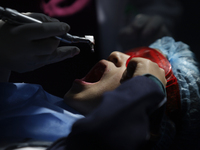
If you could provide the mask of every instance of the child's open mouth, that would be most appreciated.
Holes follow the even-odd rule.
[[[90,83],[94,83],[100,81],[100,80],[104,74],[106,67],[106,65],[104,63],[100,62],[96,64],[90,71],[82,80],[83,81]]]

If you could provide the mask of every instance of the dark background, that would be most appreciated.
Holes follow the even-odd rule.
[[[53,94],[58,96],[63,97],[66,92],[71,86],[74,79],[84,77],[94,64],[99,60],[98,55],[98,27],[96,22],[95,5],[94,0],[88,8],[80,12],[73,17],[61,18],[57,18],[61,21],[68,23],[71,27],[70,33],[76,35],[94,35],[95,37],[96,44],[95,48],[96,52],[91,54],[89,46],[85,44],[76,45],[81,49],[81,53],[73,58],[54,64],[46,66],[31,72],[21,74],[14,72],[11,75],[10,82],[21,82],[41,84],[46,91]],[[191,1],[187,0],[180,0],[183,7],[183,12],[182,17],[179,22],[175,29],[175,35],[174,37],[176,41],[181,41],[190,45],[191,49],[196,55],[197,59],[200,60],[200,23],[199,2],[195,0]],[[13,8],[21,12],[42,12],[39,6],[40,4],[40,0],[1,0],[0,6]]]
[[[191,47],[191,50],[195,53],[198,60],[200,60],[200,11],[199,6],[200,2],[196,0],[181,0],[181,1],[183,8],[183,12],[181,20],[179,24],[177,25],[176,30],[176,35],[175,37],[176,41],[181,41],[187,44]]]

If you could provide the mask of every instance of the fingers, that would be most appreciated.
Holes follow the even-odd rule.
[[[140,76],[146,74],[150,74],[158,78],[163,84],[164,85],[166,85],[165,72],[162,68],[159,67],[157,63],[155,63],[148,59],[142,58],[137,57],[139,58],[135,59],[137,58],[133,58],[134,61],[137,61],[137,67],[133,75],[133,77],[138,76]]]
[[[63,46],[65,47],[60,47],[55,50],[52,54],[48,55],[37,56],[36,61],[37,63],[35,64],[43,64],[45,65],[58,62],[64,60],[68,58],[74,57],[76,55],[80,53],[80,49],[76,47],[72,46]]]
[[[133,75],[137,67],[137,63],[138,63],[136,60],[132,59],[129,63],[126,70],[125,71],[122,76],[122,78],[120,82],[123,82],[133,77]]]
[[[15,27],[12,31],[12,33],[16,35],[20,35],[21,38],[24,38],[24,40],[35,40],[47,38],[55,36],[57,36],[65,34],[69,31],[70,28],[68,24],[60,22],[50,22],[46,23],[47,22],[43,23],[34,23],[26,24]]]
[[[132,27],[136,29],[137,30],[141,30],[143,27],[144,29],[144,27],[149,20],[149,17],[147,15],[139,14],[135,17],[135,18],[133,22]]]
[[[144,62],[148,60],[143,58],[137,57],[134,58],[132,58],[129,62],[127,68],[124,73],[123,73],[121,82],[122,82],[131,78],[135,76],[141,75],[145,74],[141,72],[142,70],[140,69],[142,69],[141,65],[147,62]],[[143,70],[143,72],[147,72],[147,70]]]
[[[43,22],[59,22],[59,20],[55,18],[51,18],[51,17],[44,15],[46,14],[38,13],[23,13],[26,15],[39,20]]]
[[[25,59],[21,59],[18,61],[16,61],[14,65],[11,66],[14,67],[10,69],[12,70],[21,73],[29,71],[32,71],[36,69],[44,66],[50,64],[58,62],[68,58],[70,58],[78,54],[81,51],[76,47],[72,46],[68,46],[66,47],[60,47],[51,54],[49,55],[36,55],[34,56],[32,55],[28,57],[23,58]]]
[[[126,80],[136,76],[140,76],[146,74],[150,74],[158,78],[163,84],[164,85],[166,85],[165,72],[162,68],[161,68],[155,63],[147,59],[138,57],[136,58],[132,58],[129,63],[126,70],[123,75],[122,78],[121,82],[125,81]]]
[[[155,33],[155,32],[159,30],[164,23],[163,24],[163,19],[161,17],[157,16],[152,16],[154,17],[149,17],[149,19],[144,28],[141,34],[141,35],[143,38],[147,38],[151,35]]]
[[[57,48],[59,45],[60,41],[57,39],[53,37],[49,38],[39,40],[31,41],[30,43],[30,47],[28,53],[34,55],[49,55],[53,53]]]
[[[38,14],[34,13],[34,14],[29,13],[25,15],[29,15],[34,18],[40,20],[45,23],[30,23],[16,26],[8,23],[0,22],[1,32],[0,31],[1,37],[1,48],[6,50],[1,52],[2,57],[1,58],[6,65],[8,69],[18,72],[24,72],[36,69],[45,65],[56,62],[64,60],[64,59],[72,57],[80,52],[79,48],[73,47],[63,47],[57,48],[60,42],[60,41],[54,37],[57,36],[62,35],[69,31],[70,27],[65,23],[60,22],[55,19],[42,14]]]

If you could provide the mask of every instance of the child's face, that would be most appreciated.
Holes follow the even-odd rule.
[[[66,93],[65,97],[65,101],[68,105],[73,107],[83,113],[85,113],[80,110],[79,105],[82,109],[82,107],[85,103],[88,107],[91,105],[98,105],[98,101],[104,92],[113,90],[119,86],[122,75],[126,68],[126,62],[127,60],[130,56],[126,54],[119,52],[114,52],[112,53],[111,53],[108,59],[109,60],[102,60],[98,62],[84,78],[75,80],[70,90]],[[91,108],[86,108],[89,109]]]
[[[129,61],[130,59],[129,58],[134,56],[135,53],[129,52],[126,54],[119,52],[114,52],[112,53],[111,53],[107,60],[102,60],[93,67],[92,69],[84,78],[75,80],[70,90],[66,93],[65,98],[65,102],[70,106],[76,109],[82,113],[86,113],[92,109],[99,104],[99,100],[101,96],[102,96],[104,92],[113,90],[119,86],[122,75],[126,69],[126,65]],[[147,53],[144,52],[144,54],[142,54],[138,57],[142,57],[143,55],[148,57]],[[160,54],[164,59],[167,59],[159,52],[155,52]]]

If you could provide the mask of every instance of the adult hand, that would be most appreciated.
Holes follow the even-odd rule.
[[[123,47],[124,47],[127,49],[133,48],[132,42],[136,44],[133,46],[147,46],[159,38],[163,37],[164,36],[170,36],[171,34],[164,20],[161,16],[156,15],[152,15],[138,14],[135,18],[131,24],[121,30],[119,34],[120,41]]]
[[[165,71],[161,68],[155,63],[148,59],[137,57],[130,59],[128,66],[127,67],[127,68],[123,74],[121,82],[122,82],[126,80],[136,76],[140,76],[146,74],[150,74],[158,78],[163,84],[165,86],[167,82],[165,76]]]
[[[30,13],[26,15],[28,15],[39,20],[45,23],[40,24],[38,23],[32,23],[21,25],[15,25],[7,23],[0,21],[0,68],[14,71],[19,72],[24,72],[33,70],[43,66],[49,64],[64,60],[64,59],[72,57],[80,52],[80,51],[77,47],[71,46],[58,47],[60,41],[53,36],[57,36],[62,35],[69,31],[70,27],[65,23],[60,22],[56,19],[51,18],[43,14],[37,13]]]

